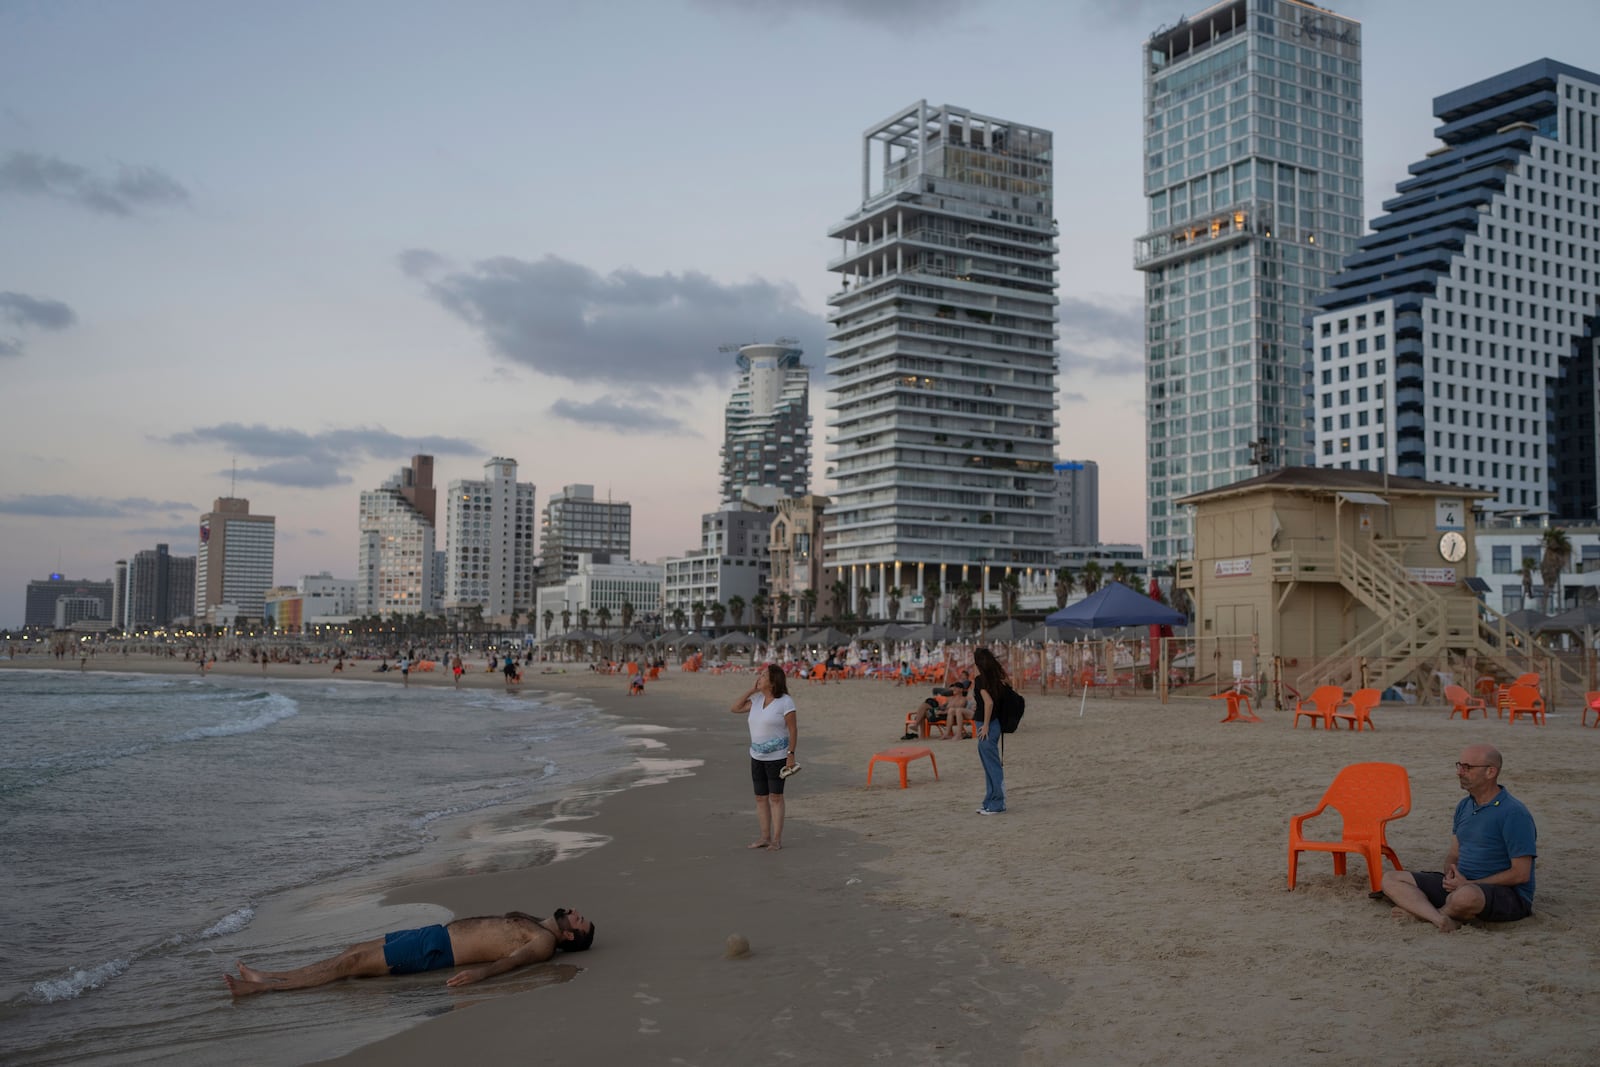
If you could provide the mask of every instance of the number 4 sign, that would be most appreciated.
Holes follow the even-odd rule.
[[[1464,500],[1457,498],[1436,498],[1436,530],[1464,530]]]

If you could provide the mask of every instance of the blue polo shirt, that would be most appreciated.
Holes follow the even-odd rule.
[[[1536,830],[1533,818],[1526,807],[1502,787],[1497,795],[1481,806],[1476,803],[1470,794],[1462,798],[1454,812],[1453,831],[1459,846],[1457,868],[1463,877],[1470,880],[1486,877],[1510,868],[1512,859],[1521,856],[1536,857]],[[1531,864],[1528,880],[1514,888],[1522,899],[1531,906],[1535,885],[1533,869]]]

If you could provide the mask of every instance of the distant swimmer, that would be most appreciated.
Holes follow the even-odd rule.
[[[547,961],[558,951],[573,952],[589,950],[594,937],[595,925],[576,911],[558,907],[549,920],[515,911],[502,916],[462,918],[449,923],[390,933],[385,937],[355,944],[334,957],[301,968],[279,972],[260,971],[238,962],[239,975],[228,974],[223,977],[233,997],[317,987],[343,979],[409,974],[474,964],[456,972],[445,984],[452,987],[468,985],[531,964]]]

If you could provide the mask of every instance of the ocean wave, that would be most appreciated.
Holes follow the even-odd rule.
[[[259,709],[244,717],[202,727],[197,727],[170,738],[174,743],[245,734],[266,729],[278,722],[298,714],[299,705],[295,700],[285,695],[273,693],[253,693],[247,699],[254,705],[260,705]]]
[[[246,906],[236,910],[205,929],[197,936],[200,941],[236,933],[248,926],[255,914],[255,908]]]
[[[132,961],[125,959],[116,959],[87,970],[76,969],[59,978],[36,982],[24,999],[30,1002],[47,1004],[76,998],[86,992],[97,988],[126,971]]]

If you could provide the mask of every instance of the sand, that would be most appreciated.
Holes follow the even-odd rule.
[[[670,673],[632,699],[621,676],[528,674],[523,687],[582,694],[629,723],[655,723],[662,756],[704,762],[694,774],[570,805],[566,814],[610,843],[549,867],[415,883],[389,901],[438,903],[458,915],[569,903],[598,924],[593,951],[556,960],[546,981],[513,974],[441,1003],[439,1017],[336,1062],[434,1067],[457,1056],[565,1063],[1093,1064],[1350,1062],[1591,1064],[1600,1059],[1596,924],[1578,906],[1600,871],[1593,817],[1600,786],[1600,729],[1579,728],[1576,708],[1546,724],[1448,720],[1444,707],[1381,706],[1374,732],[1325,734],[1268,711],[1262,724],[1221,724],[1220,702],[1092,697],[1082,717],[1075,697],[1031,695],[1025,724],[1007,743],[1007,814],[976,817],[983,782],[973,741],[931,741],[941,779],[920,759],[905,790],[883,768],[864,786],[869,755],[898,743],[903,718],[925,691],[872,681],[796,685],[803,773],[791,781],[782,853],[746,851],[756,835],[741,720],[725,712],[749,676]],[[1438,869],[1448,846],[1451,810],[1461,794],[1451,765],[1465,743],[1495,743],[1505,755],[1504,784],[1530,807],[1541,831],[1536,915],[1517,924],[1471,925],[1447,936],[1371,900],[1362,860],[1337,879],[1327,854],[1304,854],[1296,891],[1285,890],[1288,818],[1314,807],[1339,767],[1366,759],[1403,763],[1411,774],[1413,813],[1390,826],[1389,841],[1408,868]],[[268,676],[326,676],[326,667],[271,667]],[[731,934],[749,938],[749,957],[724,958]],[[412,685],[450,685],[449,675],[412,676]],[[501,686],[479,667],[466,684]],[[247,664],[222,666],[227,673],[261,673]]]

